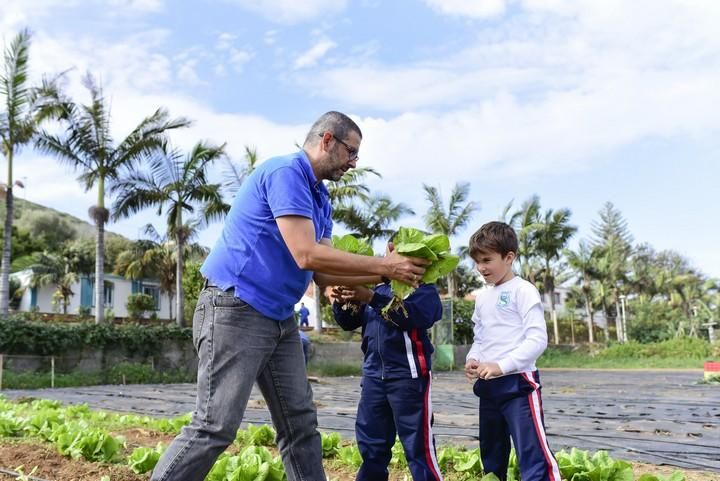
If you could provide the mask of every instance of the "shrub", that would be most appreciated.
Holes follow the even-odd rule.
[[[142,293],[135,293],[127,297],[126,306],[130,320],[138,321],[144,318],[146,312],[155,309],[155,302],[152,296]]]
[[[453,316],[454,320],[453,327],[454,344],[472,344],[474,335],[473,328],[472,315],[474,311],[474,301],[461,299],[453,299]]]
[[[73,351],[79,351],[87,347],[94,348],[102,348],[108,346],[124,348],[129,352],[150,355],[159,351],[164,340],[188,340],[192,338],[192,330],[188,328],[181,328],[173,325],[163,326],[116,325],[106,324],[97,325],[91,322],[84,322],[76,324],[58,324],[28,321],[20,315],[5,319],[0,319],[0,351],[9,354],[58,355]]]
[[[710,343],[699,338],[681,337],[657,343],[647,344],[643,344],[633,341],[622,344],[615,344],[600,352],[597,357],[607,359],[648,358],[689,358],[701,360],[709,358],[713,355],[713,350]]]

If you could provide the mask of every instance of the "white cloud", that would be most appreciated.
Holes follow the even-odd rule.
[[[300,69],[313,66],[317,64],[319,60],[325,56],[330,49],[336,47],[336,43],[329,39],[325,38],[315,43],[312,47],[302,54],[295,60],[294,65],[295,69]]]
[[[277,41],[277,36],[278,32],[275,30],[270,30],[266,32],[265,33],[263,37],[263,42],[267,45],[271,46],[275,44]]]
[[[524,14],[479,32],[477,40],[455,54],[402,65],[350,61],[348,66],[314,69],[311,76],[299,75],[299,81],[313,95],[387,113],[386,119],[368,120],[370,125],[383,124],[376,134],[367,137],[363,156],[379,163],[375,166],[388,175],[403,175],[394,159],[407,156],[427,171],[436,171],[436,158],[444,159],[448,167],[436,175],[455,176],[459,170],[467,171],[469,177],[485,175],[486,168],[502,164],[505,175],[526,175],[550,170],[558,172],[585,168],[601,155],[645,138],[707,135],[720,125],[720,113],[715,107],[720,101],[720,39],[715,30],[720,21],[720,2],[621,2],[527,0]],[[377,141],[383,149],[374,150]]]
[[[189,59],[184,62],[179,66],[177,74],[179,80],[185,84],[194,85],[201,84],[202,82],[199,77],[196,71],[197,60],[193,59]]]
[[[88,71],[96,75],[109,93],[117,87],[132,87],[141,91],[161,90],[168,87],[173,78],[173,65],[168,57],[155,51],[165,42],[168,32],[160,29],[132,35],[121,41],[104,40],[81,35],[51,37],[46,34],[38,34],[33,40],[31,48],[31,66],[35,72],[59,72],[74,69],[69,78],[76,79],[80,76],[74,74]],[[77,91],[77,82],[73,82],[73,91]]]
[[[10,41],[7,34],[17,29],[30,25],[35,24],[39,18],[48,16],[53,9],[60,8],[69,8],[78,4],[78,0],[3,0],[0,3],[0,33],[5,33],[6,41]]]
[[[326,15],[336,13],[344,10],[347,4],[347,0],[305,0],[301,1],[293,0],[226,0],[227,2],[235,4],[242,8],[259,14],[274,22],[289,24],[299,23]]]
[[[230,57],[229,61],[233,68],[237,72],[241,72],[246,64],[254,57],[253,51],[234,48],[230,49]]]
[[[443,14],[448,15],[465,16],[473,18],[484,18],[493,17],[504,13],[506,8],[506,0],[424,0],[425,3],[435,10]]]
[[[229,33],[223,33],[218,36],[216,47],[220,50],[227,50],[231,48],[233,44],[237,37],[236,35]]]
[[[129,12],[157,12],[164,9],[163,0],[108,0],[108,3],[111,7],[120,8],[116,11],[120,13],[131,11]]]

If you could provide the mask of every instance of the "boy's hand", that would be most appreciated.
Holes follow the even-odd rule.
[[[330,297],[332,301],[338,303],[338,304],[342,304],[343,302],[341,298],[341,287],[339,286],[333,286],[331,289],[330,293]]]
[[[492,362],[483,362],[485,363],[480,363],[476,370],[477,376],[478,378],[486,380],[494,378],[502,375],[503,373],[498,363]]]
[[[333,292],[332,296],[340,303],[354,302],[358,302],[366,304],[370,302],[374,294],[372,290],[363,286],[338,286],[333,288]]]
[[[466,377],[469,382],[473,382],[478,376],[477,371],[479,364],[477,360],[471,358],[466,361],[465,368],[465,373]]]

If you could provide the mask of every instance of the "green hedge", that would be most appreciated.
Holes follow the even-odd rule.
[[[457,298],[453,300],[453,316],[454,320],[453,329],[454,342],[456,345],[461,344],[472,344],[474,335],[473,330],[472,314],[474,313],[475,302],[470,300],[458,299]]]
[[[44,355],[59,355],[88,348],[100,349],[107,347],[125,348],[129,353],[149,355],[158,351],[165,340],[192,340],[192,328],[180,328],[173,325],[151,326],[134,324],[116,325],[99,325],[89,322],[73,324],[59,324],[28,321],[12,317],[0,320],[0,353],[9,354]]]

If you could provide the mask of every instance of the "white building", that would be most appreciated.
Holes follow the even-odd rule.
[[[167,295],[161,295],[159,282],[147,279],[134,281],[112,274],[105,274],[104,303],[104,309],[112,309],[114,316],[119,317],[128,317],[126,303],[129,296],[135,293],[142,293],[150,295],[155,301],[155,310],[145,314],[148,318],[154,312],[159,319],[169,319],[169,303]],[[63,312],[63,305],[53,305],[53,295],[56,290],[56,285],[50,284],[40,287],[31,287],[31,281],[33,274],[31,268],[11,274],[11,277],[17,279],[24,291],[17,311],[29,311],[36,310],[43,313]],[[71,314],[77,314],[80,307],[89,307],[91,316],[95,314],[94,295],[94,279],[89,276],[81,276],[78,282],[73,284],[72,289],[74,295],[70,297],[67,312]]]

